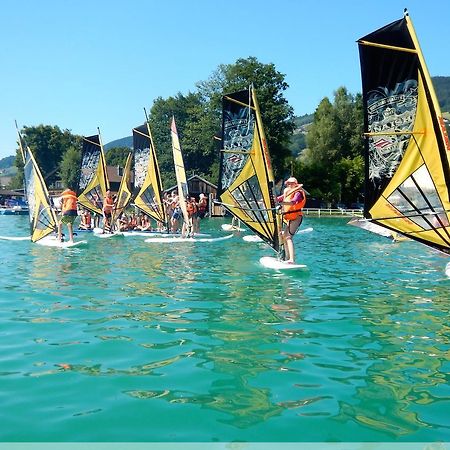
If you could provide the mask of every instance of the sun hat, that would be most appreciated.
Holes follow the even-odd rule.
[[[295,177],[291,177],[287,179],[285,183],[286,184],[290,183],[293,184],[298,184],[298,182],[296,178]]]

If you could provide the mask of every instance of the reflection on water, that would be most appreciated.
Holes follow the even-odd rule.
[[[67,250],[46,248],[26,242],[0,244],[8,262],[0,266],[2,303],[2,356],[0,360],[0,400],[4,406],[0,438],[19,441],[24,422],[28,424],[30,440],[154,440],[247,441],[450,440],[450,432],[446,414],[450,393],[448,386],[449,329],[448,280],[441,272],[442,260],[412,243],[393,244],[333,219],[309,220],[314,232],[296,236],[300,258],[309,266],[309,272],[296,275],[270,272],[259,267],[258,258],[271,252],[260,244],[248,244],[238,238],[214,244],[149,245],[136,237],[110,240],[87,236],[88,246]]]

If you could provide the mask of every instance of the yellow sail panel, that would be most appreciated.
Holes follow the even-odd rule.
[[[102,214],[102,208],[103,200],[109,187],[109,183],[107,178],[105,158],[99,135],[92,136],[83,138],[83,145],[81,167],[80,177],[78,191],[80,192],[78,196],[78,203],[87,209],[98,214]]]
[[[281,251],[281,244],[279,234],[281,227],[281,215],[277,214],[273,192],[274,184],[269,155],[254,88],[248,90],[240,91],[224,96],[223,101],[222,147],[220,158],[219,195],[223,205],[230,213],[239,219],[273,248],[277,252]]]
[[[189,226],[190,222],[187,210],[186,199],[189,195],[188,191],[188,187],[182,154],[177,130],[176,128],[175,119],[173,116],[171,126],[171,131],[172,145],[173,155],[178,192],[179,202],[185,224]]]
[[[57,227],[57,218],[55,212],[52,207],[47,188],[39,168],[29,147],[23,144],[21,136],[19,135],[21,148],[24,159],[24,170],[25,188],[29,210],[29,214],[31,235],[31,241],[36,242],[55,231]]]
[[[113,210],[112,215],[112,221],[113,227],[116,226],[116,222],[120,217],[123,212],[129,204],[132,197],[132,194],[130,185],[132,156],[131,151],[127,158],[117,196]]]
[[[245,165],[239,175],[226,191],[222,193],[221,200],[230,212],[238,218],[259,235],[270,241],[274,235],[276,229],[269,191],[268,180],[265,173],[265,160],[261,146],[259,133],[256,131],[254,135],[252,148],[249,153],[249,157]]]
[[[365,118],[366,144],[366,169],[365,216],[381,226],[400,233],[441,251],[450,253],[450,206],[449,199],[450,175],[448,138],[428,71],[409,17],[404,18],[379,29],[363,38],[359,42],[363,88],[363,102]]]
[[[165,213],[162,195],[162,184],[155,148],[148,123],[133,129],[134,167],[134,171],[135,189],[138,190],[134,202],[135,206],[155,220],[164,224],[166,223]]]

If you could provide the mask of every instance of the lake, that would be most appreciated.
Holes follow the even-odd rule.
[[[280,273],[263,268],[257,260],[273,252],[263,244],[242,241],[242,234],[226,241],[171,244],[147,244],[142,237],[116,237],[104,240],[85,232],[77,237],[89,240],[87,246],[68,249],[47,248],[30,242],[1,240],[0,325],[0,441],[7,442],[286,442],[415,442],[450,441],[450,310],[449,279],[443,272],[448,259],[415,242],[396,243],[346,224],[347,218],[305,218],[302,228],[313,227],[313,231],[296,235],[297,260],[308,265],[307,272]],[[29,231],[27,216],[0,216],[0,235],[23,236]],[[229,220],[216,218],[202,220],[202,231],[213,236],[226,236],[219,226]]]

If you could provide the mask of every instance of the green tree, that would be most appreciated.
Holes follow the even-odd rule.
[[[363,188],[364,177],[363,142],[363,120],[361,95],[354,96],[348,93],[345,87],[341,87],[335,92],[333,104],[328,98],[324,98],[318,106],[314,115],[314,120],[309,129],[307,136],[307,148],[302,154],[294,172],[304,183],[306,188],[314,196],[329,202],[344,202],[349,203],[358,199]]]
[[[47,184],[49,186],[56,181],[58,177],[59,167],[65,152],[71,147],[79,148],[81,144],[81,137],[74,135],[68,130],[61,130],[58,126],[42,125],[37,126],[25,127],[20,131],[24,140],[31,150]],[[14,186],[20,187],[23,186],[23,163],[21,154],[19,148],[16,153],[15,165],[18,167],[18,173],[14,181]]]
[[[105,155],[106,164],[110,166],[117,166],[124,167],[129,153],[131,149],[128,147],[113,147],[108,150]]]
[[[234,64],[220,65],[208,80],[197,84],[200,95],[207,104],[206,114],[210,116],[209,120],[212,126],[216,128],[216,133],[220,134],[221,99],[224,94],[248,88],[250,84],[254,85],[256,92],[274,170],[275,178],[281,178],[289,166],[291,158],[291,152],[289,148],[291,136],[295,127],[293,109],[289,104],[283,93],[289,87],[285,80],[285,75],[277,71],[274,64],[263,64],[254,57],[249,57],[245,59],[239,58]]]
[[[166,99],[161,98],[156,99],[151,109],[150,124],[162,177],[165,188],[176,184],[173,160],[170,128],[172,117],[175,117],[176,124],[182,150],[187,177],[194,173],[210,179],[217,155],[214,145],[214,128],[206,112],[206,107],[198,93],[190,93],[186,95],[178,93],[176,97],[170,97]]]
[[[60,164],[59,174],[63,187],[69,187],[76,191],[80,174],[81,156],[81,152],[80,148],[72,147],[68,148],[64,155]]]

